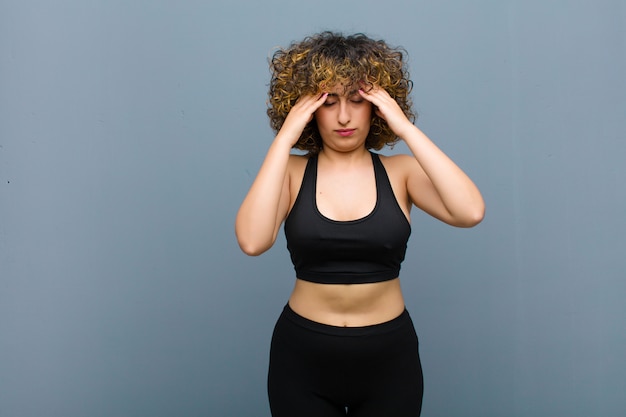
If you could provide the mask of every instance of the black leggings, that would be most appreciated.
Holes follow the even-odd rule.
[[[418,351],[418,341],[411,318],[406,310],[397,318],[385,323],[362,327],[337,327],[314,322],[298,315],[287,304],[275,327],[271,344],[268,389],[272,417],[331,417],[335,416],[372,417],[416,417],[420,415],[423,390],[422,371]]]

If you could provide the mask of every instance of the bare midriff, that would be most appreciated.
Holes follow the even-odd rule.
[[[404,311],[405,307],[399,279],[397,278],[389,281],[363,284],[321,284],[297,279],[294,289],[289,300],[290,308],[301,316],[313,321],[333,326],[348,327],[358,327],[384,323],[397,317]]]

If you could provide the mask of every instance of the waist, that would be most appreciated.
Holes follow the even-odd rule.
[[[289,305],[291,309],[301,316],[318,323],[341,327],[354,327],[374,325],[386,322],[399,316],[405,309],[399,278],[387,281],[363,284],[321,284],[297,279],[294,289],[289,300]]]
[[[287,304],[284,308],[280,318],[284,318],[297,325],[308,330],[333,336],[350,337],[380,335],[389,331],[393,331],[406,325],[413,327],[413,323],[407,310],[405,308],[400,315],[388,321],[377,324],[361,326],[341,327],[330,325],[313,321],[302,316],[297,313]]]

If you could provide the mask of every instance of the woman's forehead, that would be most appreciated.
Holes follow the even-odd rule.
[[[339,83],[331,86],[326,87],[326,92],[328,92],[330,96],[351,96],[358,93],[360,87],[356,84],[351,84],[347,85]]]

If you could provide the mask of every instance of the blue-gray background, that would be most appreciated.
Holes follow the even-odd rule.
[[[274,248],[258,259],[240,254],[233,233],[234,216],[273,137],[266,118],[267,60],[275,47],[320,30],[362,31],[408,49],[419,124],[479,184],[488,205],[487,219],[475,230],[452,229],[414,210],[413,233],[402,275],[407,302],[419,333],[426,384],[423,416],[529,417],[552,416],[623,416],[626,411],[626,198],[624,188],[626,177],[626,6],[622,0],[340,1],[139,1],[105,0],[0,1],[0,417],[217,416],[269,416],[265,388],[268,348],[273,325],[292,287],[293,275],[282,235]]]

